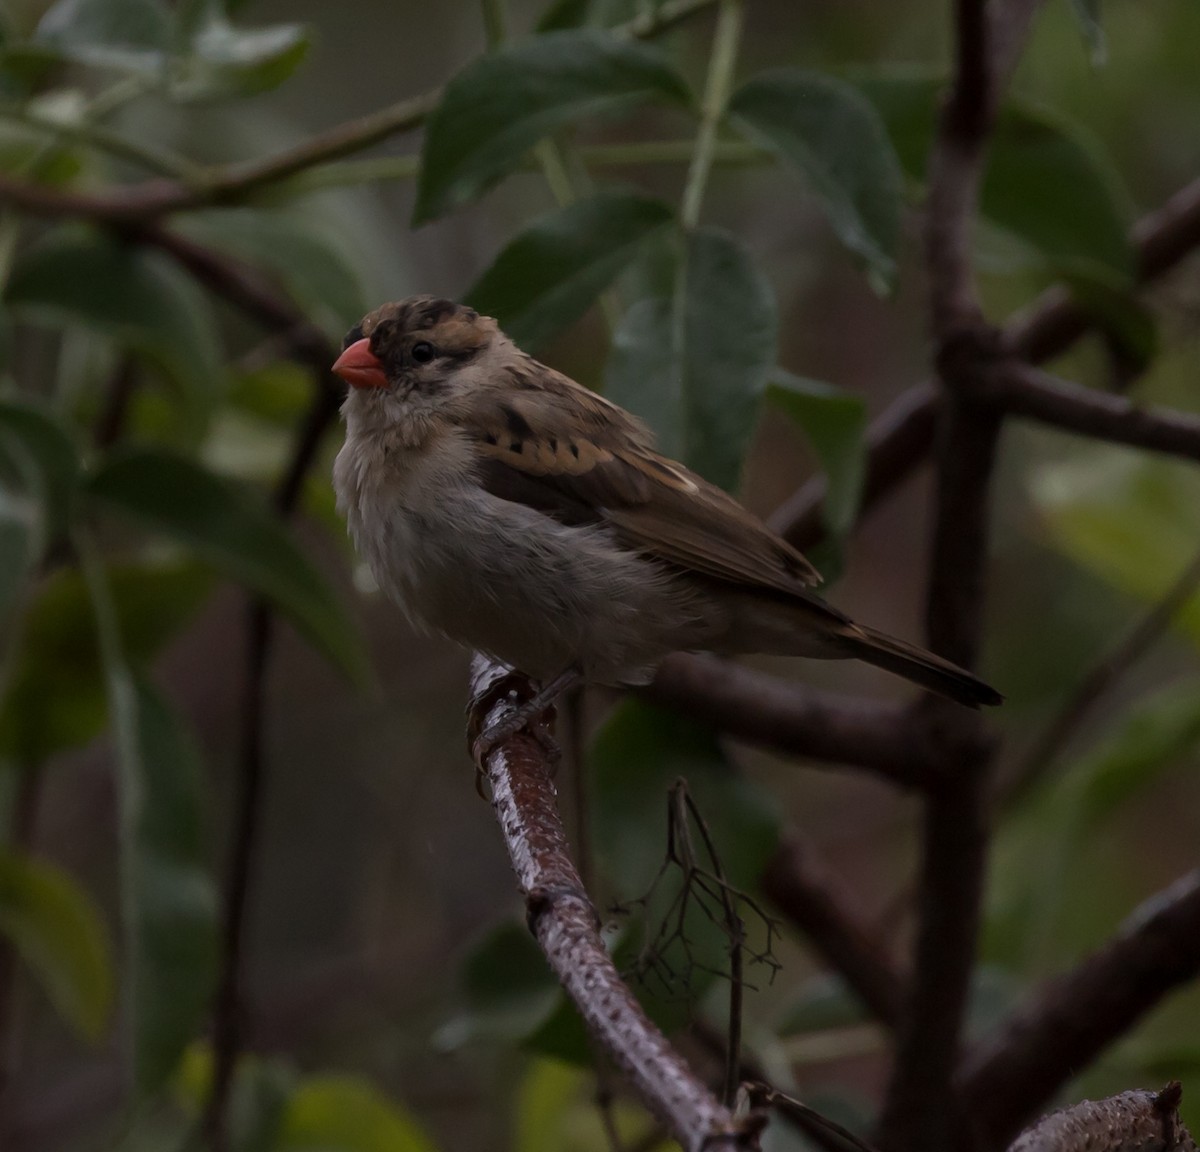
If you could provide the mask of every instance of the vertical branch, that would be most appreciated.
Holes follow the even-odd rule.
[[[272,633],[270,609],[257,597],[248,605],[246,663],[234,827],[230,864],[223,897],[222,932],[218,986],[214,1002],[212,1032],[213,1064],[212,1082],[201,1126],[210,1152],[222,1152],[229,1147],[228,1105],[244,1030],[242,984],[246,914],[260,825],[264,781],[263,724],[265,701],[265,674]]]
[[[988,494],[1001,418],[972,398],[1001,355],[998,335],[986,326],[974,287],[971,262],[974,222],[987,140],[995,115],[999,77],[1008,71],[1036,5],[1028,0],[1011,0],[1000,9],[981,0],[955,0],[955,72],[931,155],[925,228],[931,326],[936,345],[939,383],[945,400],[938,435],[936,506],[926,613],[931,648],[967,668],[975,664],[980,640],[988,530]],[[961,1135],[961,1119],[953,1105],[952,1082],[973,967],[987,857],[986,782],[992,751],[977,717],[931,700],[924,707],[942,774],[930,789],[924,814],[918,907],[919,919],[912,981],[901,1019],[894,1066],[881,1117],[880,1140],[887,1152],[940,1152]]]

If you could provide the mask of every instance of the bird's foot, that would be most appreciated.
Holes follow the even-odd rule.
[[[543,685],[535,695],[522,703],[512,712],[481,731],[471,742],[471,754],[476,767],[476,789],[482,797],[486,759],[498,746],[518,733],[524,731],[535,739],[544,752],[551,772],[556,769],[562,757],[561,749],[552,732],[554,703],[562,693],[568,690],[581,680],[580,673],[570,668]]]

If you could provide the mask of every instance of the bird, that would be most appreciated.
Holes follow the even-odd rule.
[[[820,576],[805,557],[722,489],[656,450],[652,433],[639,418],[518,349],[491,317],[448,299],[425,295],[383,304],[351,329],[331,370],[349,386],[342,409],[346,436],[332,469],[338,507],[376,582],[418,629],[439,633],[499,660],[541,684],[534,696],[477,744],[476,757],[527,724],[568,689],[582,682],[616,686],[646,685],[667,655],[682,651],[737,655],[756,653],[865,661],[970,708],[1001,703],[1001,694],[970,672],[913,644],[858,623],[814,594]]]

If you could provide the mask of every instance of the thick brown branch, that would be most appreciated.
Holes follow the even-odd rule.
[[[540,742],[523,732],[499,743],[481,765],[491,786],[493,802],[519,886],[525,895],[529,925],[554,971],[578,1009],[593,1039],[621,1070],[649,1109],[689,1152],[697,1152],[720,1144],[756,1150],[762,1121],[757,1116],[740,1123],[714,1097],[647,1017],[619,976],[599,934],[597,916],[569,855],[547,755]],[[478,656],[474,666],[470,711],[472,731],[485,731],[512,713],[514,695],[528,690],[528,681]]]
[[[836,877],[828,870],[810,845],[794,832],[786,835],[762,876],[763,891],[788,920],[807,938],[812,946],[846,982],[875,1016],[893,1028],[900,1016],[904,980],[891,959],[854,912],[852,900],[841,890]]]
[[[905,706],[878,704],[824,693],[709,656],[677,654],[664,662],[645,695],[730,735],[786,753],[865,768],[896,784],[912,787],[924,786],[936,771],[926,754],[923,728],[916,724]]]
[[[1087,1067],[1106,1047],[1128,1032],[1138,1019],[1175,988],[1200,974],[1200,870],[1191,873],[1138,909],[1105,945],[1081,962],[1074,970],[1047,984],[992,1037],[968,1056],[957,1080],[982,1149],[1001,1149],[1079,1069]]]

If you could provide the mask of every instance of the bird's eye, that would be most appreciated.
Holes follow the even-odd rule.
[[[410,354],[413,361],[419,364],[426,364],[433,360],[435,356],[435,349],[430,343],[422,341],[413,345]]]

